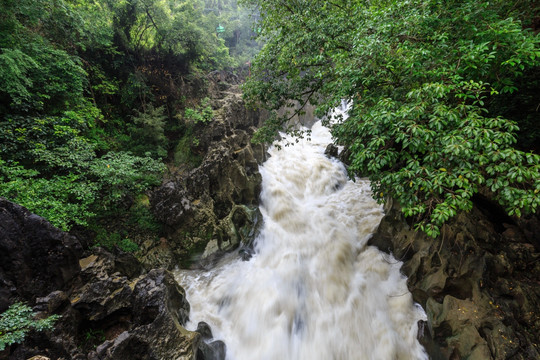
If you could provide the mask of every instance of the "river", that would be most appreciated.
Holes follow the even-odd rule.
[[[384,360],[428,359],[416,338],[418,321],[426,318],[423,310],[414,303],[406,285],[406,278],[398,272],[402,263],[366,243],[383,216],[382,208],[371,197],[369,181],[360,179],[349,181],[343,164],[324,155],[324,149],[331,140],[330,132],[318,122],[312,126],[311,140],[302,140],[293,146],[269,149],[270,157],[260,168],[263,179],[261,202],[264,225],[255,243],[255,255],[248,261],[242,261],[236,253],[229,255],[210,271],[176,270],[176,278],[186,290],[191,307],[189,329],[194,330],[200,320],[211,326],[215,338],[225,341],[228,360],[331,360],[373,359]]]

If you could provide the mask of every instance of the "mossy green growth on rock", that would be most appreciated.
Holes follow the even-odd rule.
[[[150,195],[150,210],[163,225],[162,241],[144,247],[141,256],[143,262],[149,266],[154,261],[158,261],[160,265],[169,268],[176,266],[188,267],[199,258],[216,258],[217,254],[232,250],[254,236],[259,225],[257,208],[262,179],[258,168],[265,158],[265,148],[261,144],[253,145],[251,139],[254,132],[264,118],[264,113],[248,110],[244,104],[238,87],[228,85],[226,91],[212,95],[213,121],[193,123],[191,137],[187,131],[176,147],[175,164],[169,164],[169,179]],[[201,163],[191,162],[192,156],[200,153],[202,157]],[[162,260],[166,258],[175,263],[164,264]],[[198,144],[192,144],[196,137]]]

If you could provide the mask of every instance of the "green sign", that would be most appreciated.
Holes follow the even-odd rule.
[[[225,28],[223,26],[219,25],[216,27],[216,31],[219,35],[219,33],[223,33],[225,30]]]

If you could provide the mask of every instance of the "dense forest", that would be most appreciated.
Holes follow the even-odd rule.
[[[144,190],[161,182],[165,169],[164,162],[194,164],[197,159],[197,142],[191,138],[191,123],[204,120],[212,110],[205,100],[206,74],[216,70],[241,67],[259,50],[252,28],[252,11],[241,7],[233,0],[121,0],[6,0],[0,6],[0,195],[24,206],[66,231],[78,226],[90,227],[98,233],[98,240],[105,244],[120,241],[120,233],[109,239],[99,222],[128,214],[133,224],[156,230],[156,225],[146,207],[137,205],[145,201]],[[135,245],[122,235],[125,249]]]
[[[2,1],[0,24],[0,97],[1,127],[0,194],[49,219],[62,229],[90,225],[99,232],[98,220],[118,215],[131,208],[147,227],[156,229],[147,210],[136,203],[145,201],[144,191],[161,180],[165,162],[197,165],[197,143],[190,124],[211,118],[211,109],[205,97],[205,74],[218,69],[233,68],[248,64],[259,48],[254,36],[267,43],[254,62],[253,75],[244,88],[247,101],[274,111],[294,102],[315,106],[322,117],[346,99],[351,107],[348,120],[335,119],[332,129],[336,142],[349,148],[350,173],[371,177],[375,197],[382,201],[389,195],[399,201],[405,214],[413,218],[418,228],[436,237],[442,224],[458,212],[471,209],[474,196],[479,193],[497,200],[511,216],[535,212],[539,205],[540,177],[538,150],[540,131],[538,6],[533,1],[491,2],[382,1],[374,3],[309,1],[244,1],[245,9],[232,0],[214,1],[131,0]],[[258,133],[259,141],[271,141],[279,128],[303,136],[288,115],[272,117]]]
[[[275,114],[258,133],[259,140],[270,141],[278,129],[284,128],[298,136],[309,136],[290,120],[307,105],[315,106],[320,116],[327,115],[345,99],[350,106],[348,119],[333,119],[332,131],[336,142],[348,148],[351,175],[369,176],[375,196],[381,203],[389,196],[400,202],[405,215],[412,219],[417,228],[432,236],[438,236],[442,224],[459,212],[470,210],[478,193],[500,203],[510,215],[519,216],[537,211],[540,204],[540,158],[537,153],[540,140],[540,9],[536,1],[437,1],[423,0],[401,1],[265,1],[253,0],[248,2],[260,9],[261,36],[268,40],[253,66],[253,76],[244,88],[246,98],[255,106],[264,106]],[[275,110],[285,106],[294,109],[283,115]]]

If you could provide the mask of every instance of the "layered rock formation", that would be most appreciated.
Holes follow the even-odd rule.
[[[265,147],[260,144],[255,145],[249,140],[264,116],[260,113],[245,108],[238,85],[215,83],[216,91],[213,99],[214,119],[208,123],[195,125],[194,134],[204,155],[201,165],[190,171],[176,171],[169,180],[153,193],[150,200],[153,213],[159,221],[165,224],[167,233],[159,244],[147,244],[143,247],[144,251],[143,260],[149,268],[158,265],[170,268],[178,263],[188,267],[192,261],[232,249],[243,243],[247,243],[254,237],[260,218],[257,206],[261,183],[261,178],[257,166],[265,160]]]
[[[55,228],[42,218],[17,205],[0,198],[0,313],[15,301],[26,301],[42,318],[55,313],[61,315],[53,330],[46,332],[29,332],[23,344],[15,344],[0,353],[0,359],[28,359],[38,355],[53,359],[103,360],[108,359],[205,359],[203,352],[209,354],[208,347],[203,344],[199,333],[187,331],[183,326],[189,315],[189,305],[186,300],[184,291],[176,282],[171,273],[163,269],[154,269],[146,274],[143,267],[133,256],[123,253],[113,254],[101,249],[95,249],[80,260],[83,250],[77,239]]]
[[[419,336],[433,359],[467,359],[471,360],[500,359],[540,359],[540,353],[540,255],[540,223],[537,217],[533,217],[518,224],[494,204],[481,197],[477,197],[473,211],[460,214],[442,228],[441,236],[435,239],[413,231],[402,215],[399,207],[389,202],[386,206],[386,214],[370,243],[404,261],[402,271],[408,278],[408,286],[416,301],[422,305],[428,316],[428,323],[420,326],[422,330]]]

